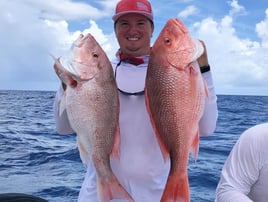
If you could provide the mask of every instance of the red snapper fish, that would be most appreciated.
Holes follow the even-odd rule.
[[[146,77],[145,92],[146,106],[162,152],[165,161],[170,157],[170,169],[168,178],[162,195],[161,202],[186,202],[190,201],[189,187],[187,170],[189,155],[191,148],[195,158],[197,158],[199,146],[199,131],[198,124],[204,110],[205,98],[208,92],[200,71],[199,66],[196,59],[203,53],[204,49],[200,41],[192,39],[183,22],[178,19],[170,19],[161,31],[152,48]]]
[[[71,126],[77,135],[77,141],[81,159],[85,165],[89,158],[91,159],[96,169],[98,197],[100,202],[107,202],[113,199],[125,199],[129,201],[133,201],[133,199],[120,183],[112,171],[110,164],[110,154],[119,159],[120,134],[119,133],[119,98],[116,83],[114,78],[112,66],[106,54],[91,34],[83,35],[81,34],[78,39],[74,42],[72,52],[72,57],[68,60],[63,61],[55,60],[54,68],[60,78],[67,86],[60,108],[61,113],[65,108]]]

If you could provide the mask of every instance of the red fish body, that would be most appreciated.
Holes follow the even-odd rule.
[[[192,149],[194,156],[197,157],[199,145],[199,131],[198,124],[203,113],[206,93],[206,88],[196,59],[202,54],[203,50],[201,43],[192,39],[183,23],[177,19],[170,19],[163,28],[151,50],[151,54],[147,71],[145,91],[146,95],[146,105],[165,161],[170,156],[171,167],[165,188],[160,202],[186,202],[190,201],[187,168],[190,149]]]
[[[85,36],[81,35],[74,43],[71,60],[64,66],[58,61],[56,61],[55,69],[61,79],[67,86],[65,93],[65,100],[62,101],[61,112],[65,107],[67,112],[69,121],[73,129],[77,134],[77,141],[81,158],[84,163],[91,159],[96,169],[99,202],[107,202],[113,199],[125,199],[133,201],[131,197],[119,182],[115,175],[114,175],[110,166],[110,154],[119,158],[119,100],[116,83],[114,79],[112,67],[105,53],[91,34]]]

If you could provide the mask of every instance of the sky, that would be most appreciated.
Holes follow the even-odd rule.
[[[0,0],[1,11],[0,16],[0,90],[35,90],[56,91],[59,86],[59,80],[54,71],[53,66],[54,62],[50,54],[59,57],[68,54],[73,41],[77,38],[80,33],[91,33],[101,45],[106,52],[109,58],[113,58],[118,46],[117,41],[113,32],[113,22],[111,18],[114,13],[114,7],[119,0]],[[185,23],[193,38],[202,39],[206,45],[215,87],[216,94],[235,95],[268,95],[268,1],[263,0],[163,0],[151,0],[154,16],[155,29],[152,40],[152,44],[169,18],[180,18]]]

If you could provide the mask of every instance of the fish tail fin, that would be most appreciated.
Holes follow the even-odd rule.
[[[113,176],[113,179],[105,180],[101,181],[100,179],[98,182],[98,194],[99,202],[107,202],[113,199],[122,199],[126,200],[130,202],[134,202],[134,200],[131,196],[123,187],[119,182],[115,176]]]
[[[120,158],[120,131],[119,124],[118,124],[115,130],[115,133],[113,147],[111,152],[111,156],[117,159],[118,161]]]
[[[172,201],[181,202],[190,202],[189,185],[188,179],[187,172],[185,174],[178,179],[177,177],[173,176],[172,175],[168,177],[167,183],[162,196],[160,202],[168,202]]]
[[[199,149],[199,131],[197,130],[196,134],[193,140],[191,147],[191,152],[195,160],[197,160]]]
[[[169,158],[169,153],[163,141],[158,133],[157,134],[157,138],[160,149],[165,163],[166,161],[167,163],[167,161]]]

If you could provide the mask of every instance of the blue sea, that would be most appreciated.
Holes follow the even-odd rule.
[[[0,91],[0,193],[22,193],[34,195],[45,199],[51,202],[70,202],[77,201],[77,197],[85,174],[85,168],[81,162],[77,148],[76,143],[75,135],[71,135],[63,136],[56,133],[52,107],[55,95],[55,92],[41,91]],[[207,202],[214,201],[215,197],[215,190],[220,177],[220,172],[224,162],[228,155],[232,147],[243,131],[254,125],[268,121],[268,97],[264,96],[248,96],[218,95],[218,99],[219,117],[216,130],[212,136],[201,139],[198,160],[195,162],[191,157],[189,163],[189,178],[191,197],[191,201],[196,202]]]

